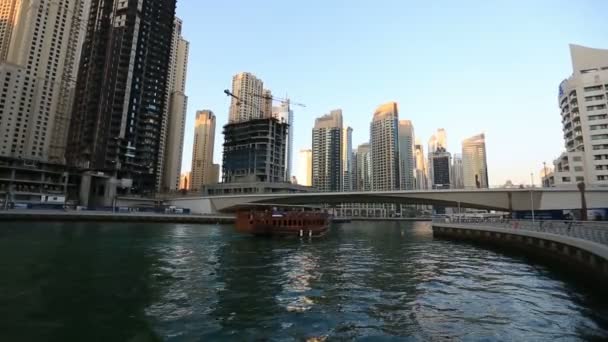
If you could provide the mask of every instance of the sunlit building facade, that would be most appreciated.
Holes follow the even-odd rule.
[[[418,190],[428,189],[427,171],[427,167],[426,156],[424,153],[424,148],[418,139],[416,139],[415,148],[414,146],[415,152],[415,180],[416,182],[415,189]]]
[[[298,159],[297,157],[298,162],[297,175],[296,173],[297,184],[307,186],[312,186],[312,149],[301,149],[298,154]]]
[[[464,189],[464,179],[463,159],[461,154],[456,153],[453,157],[452,164],[452,188],[457,189]]]
[[[372,175],[371,158],[371,151],[369,143],[365,143],[358,146],[355,153],[356,172],[355,173],[356,175],[354,185],[354,190],[359,191],[371,191],[372,187],[372,180],[371,173]]]
[[[232,97],[229,112],[229,123],[234,123],[263,118],[272,109],[268,107],[268,101],[264,97],[264,89],[262,80],[250,73],[246,72],[242,72],[233,76],[232,85],[232,92],[237,98]]]
[[[399,158],[398,131],[398,106],[396,102],[389,102],[378,107],[374,113],[370,128],[370,139],[372,174],[372,190],[377,191],[388,191],[400,189]]]
[[[209,110],[200,110],[196,114],[194,141],[192,156],[190,190],[201,190],[203,185],[216,183],[218,176],[214,174],[213,165],[213,158],[216,123],[216,118],[213,112]]]
[[[463,180],[464,188],[468,189],[483,188],[489,188],[486,151],[485,136],[483,133],[466,139],[462,143],[462,154],[463,176]]]
[[[343,191],[343,160],[342,156],[343,148],[343,121],[341,109],[336,109],[325,115],[316,119],[314,127],[312,131],[312,186],[319,191]]]
[[[414,136],[414,128],[410,120],[400,120],[398,128],[399,152],[400,182],[400,186],[402,190],[413,190],[415,187],[415,169],[414,146],[415,139]]]
[[[602,186],[608,186],[608,49],[596,49],[575,45],[570,45],[573,74],[559,85],[558,102],[561,112],[561,117],[566,151],[554,163],[554,174],[556,186],[565,185],[572,185],[583,182],[589,185]]]

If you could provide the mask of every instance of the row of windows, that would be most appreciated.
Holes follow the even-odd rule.
[[[591,135],[591,140],[599,140],[608,139],[608,134],[599,134],[595,135]]]

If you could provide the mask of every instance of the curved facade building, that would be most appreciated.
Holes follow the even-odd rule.
[[[602,49],[596,49],[575,45],[570,45],[573,73],[570,77],[562,82],[559,87],[558,102],[560,108],[566,151],[555,163],[555,185],[572,184],[583,182],[591,185],[608,185],[608,90],[608,50]]]
[[[398,190],[400,186],[399,161],[398,128],[398,106],[396,102],[389,102],[378,107],[375,112],[370,127],[370,139],[372,174],[372,190],[377,191],[385,190],[383,191]]]

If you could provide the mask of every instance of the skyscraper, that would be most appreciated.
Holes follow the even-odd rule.
[[[169,98],[167,102],[166,128],[166,133],[162,185],[163,190],[174,190],[179,189],[179,182],[181,170],[185,125],[185,121],[187,110],[187,102],[188,98],[185,94],[185,83],[186,79],[189,47],[189,43],[181,36],[182,25],[182,21],[177,17],[174,22],[174,28],[171,48],[170,63],[167,90]]]
[[[466,139],[462,143],[462,153],[463,175],[463,180],[464,188],[470,189],[473,188],[489,188],[486,156],[485,137],[483,133]]]
[[[197,111],[196,115],[194,141],[192,157],[192,166],[190,185],[190,189],[195,190],[200,190],[203,185],[217,183],[217,177],[214,173],[213,166],[213,157],[215,136],[216,118],[212,111],[208,110],[201,111]]]
[[[358,146],[356,152],[355,161],[356,159],[356,170],[355,191],[372,191],[372,180],[371,151],[369,143],[365,143]]]
[[[555,167],[554,177],[556,186],[583,182],[590,185],[608,185],[608,50],[590,48],[577,45],[570,45],[573,74],[559,85],[558,102],[560,108],[566,151],[555,160]]]
[[[229,123],[234,123],[246,121],[254,119],[263,118],[268,112],[268,101],[264,97],[264,91],[263,82],[252,74],[247,72],[242,72],[233,76],[232,85],[232,93],[241,100],[232,97],[229,112]]]
[[[11,106],[9,102],[0,103],[0,135],[3,139],[0,143],[0,156],[17,157],[27,159],[63,161],[65,141],[73,96],[74,81],[82,40],[85,30],[86,15],[90,0],[66,0],[54,1],[46,0],[18,1],[4,0],[0,5],[0,62],[6,62],[0,69],[0,76],[10,87],[4,87],[0,90],[5,97],[10,92],[11,97],[16,100],[15,106]]]
[[[427,168],[426,157],[424,153],[424,149],[423,146],[417,138],[415,141],[415,164],[416,170],[415,174],[416,180],[416,189],[419,190],[427,189],[428,187],[427,172]]]
[[[398,128],[399,150],[400,180],[400,185],[402,190],[412,190],[415,186],[415,181],[414,172],[415,168],[414,149],[414,129],[411,120],[400,120]]]
[[[336,109],[325,115],[316,119],[312,134],[312,186],[319,191],[343,191],[343,165],[342,152],[343,148],[342,144],[343,130],[342,109]]]
[[[453,157],[451,175],[452,173],[452,188],[457,189],[464,189],[463,160],[462,155],[456,153]]]
[[[312,149],[303,149],[299,151],[297,161],[298,159],[298,166],[296,178],[299,185],[312,186]]]
[[[445,150],[445,148],[438,146],[435,152],[430,153],[429,164],[432,183],[432,189],[449,189],[451,186],[451,157],[450,153]]]
[[[378,107],[375,112],[370,127],[370,139],[372,174],[372,190],[379,191],[388,191],[400,189],[399,158],[398,133],[398,108],[396,102],[389,102]]]
[[[429,154],[435,152],[438,148],[443,147],[447,152],[447,134],[445,130],[446,129],[440,128],[429,138],[428,147],[428,152]]]
[[[341,146],[341,155],[342,163],[341,167],[342,171],[342,191],[353,191],[353,182],[354,178],[353,171],[352,139],[352,133],[353,129],[350,127],[346,127],[342,129]]]
[[[67,160],[70,165],[96,170],[102,170],[115,174],[118,179],[132,179],[131,192],[145,194],[160,189],[164,145],[163,124],[166,120],[167,80],[169,73],[172,38],[174,26],[175,0],[106,1],[94,0],[91,5],[90,17],[78,75],[76,96],[70,129]]]
[[[285,181],[290,181],[292,175],[293,163],[293,132],[292,134],[294,116],[293,111],[290,107],[289,102],[283,102],[278,106],[272,107],[272,113],[273,117],[277,118],[281,122],[286,122],[289,126],[287,134],[286,157],[286,162]]]

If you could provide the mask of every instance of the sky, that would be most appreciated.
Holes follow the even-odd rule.
[[[243,0],[221,1],[178,0],[177,15],[184,21],[182,34],[190,43],[186,91],[188,102],[182,172],[190,170],[196,110],[209,109],[215,113],[217,122],[215,142],[214,162],[221,165],[223,136],[221,132],[228,119],[229,100],[222,90],[231,88],[232,75],[244,71],[254,73],[275,96],[289,95],[292,101],[303,103],[306,107],[294,107],[294,174],[297,166],[297,150],[310,147],[314,119],[336,108],[343,109],[344,124],[353,127],[353,148],[369,140],[369,127],[375,108],[384,102],[395,101],[399,103],[399,118],[412,120],[416,137],[425,145],[438,127],[447,130],[448,152],[461,154],[461,140],[481,132],[485,133],[490,185],[501,185],[507,181],[530,184],[530,174],[534,172],[536,184],[543,161],[549,165],[564,150],[557,96],[558,84],[572,74],[569,44],[608,49],[608,1],[517,0],[491,1],[322,0],[290,1]]]

